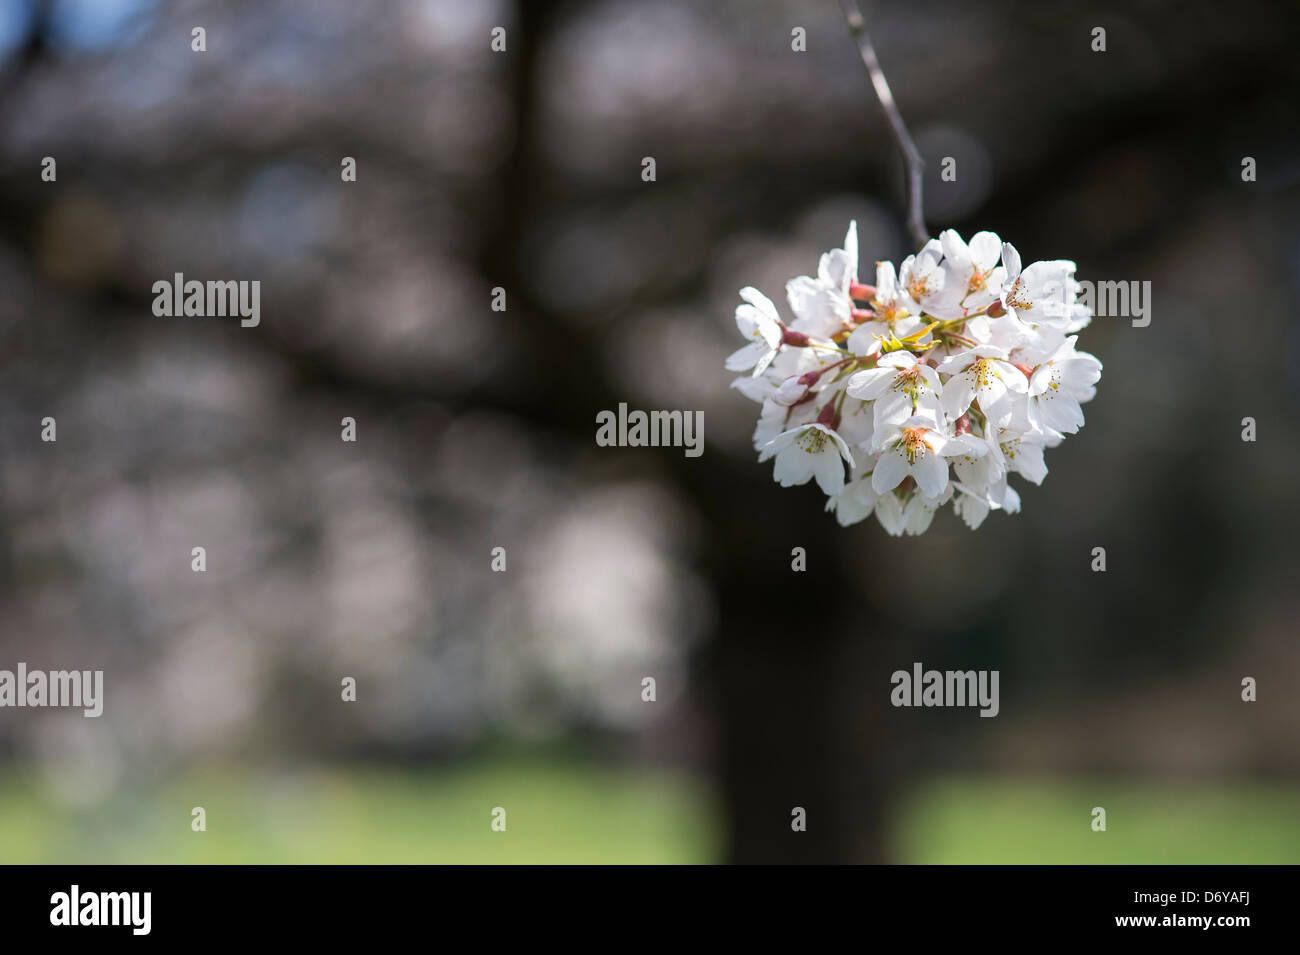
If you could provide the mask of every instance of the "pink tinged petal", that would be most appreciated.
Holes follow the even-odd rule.
[[[894,489],[908,475],[909,465],[906,456],[901,449],[896,448],[888,450],[880,456],[872,473],[872,489],[878,494],[883,494]]]

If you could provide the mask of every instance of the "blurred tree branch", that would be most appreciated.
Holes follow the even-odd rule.
[[[892,131],[905,162],[907,178],[908,229],[918,250],[930,238],[924,221],[922,201],[922,173],[924,162],[901,116],[866,29],[865,20],[855,0],[840,0],[851,33],[858,45],[861,56],[869,74],[878,99],[888,119]]]

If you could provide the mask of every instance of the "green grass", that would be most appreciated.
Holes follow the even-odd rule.
[[[236,767],[209,769],[150,785],[141,780],[93,808],[60,807],[36,778],[13,767],[0,770],[0,863],[690,863],[715,861],[721,849],[722,818],[703,785],[688,778],[660,772],[602,768],[552,755],[546,761],[509,756],[430,771],[354,767],[268,772]],[[1245,784],[1205,786],[1080,779],[1055,781],[978,778],[934,779],[901,798],[890,826],[898,861],[928,863],[1300,863],[1300,785]],[[207,832],[190,831],[193,806],[207,809]],[[1093,806],[1107,809],[1107,832],[1090,830]],[[498,806],[506,808],[507,831],[491,831],[491,811]]]
[[[167,784],[145,797],[126,798],[90,811],[42,809],[40,790],[29,782],[0,777],[0,863],[580,863],[694,863],[713,859],[716,828],[706,799],[683,779],[661,774],[511,763],[476,765],[445,771],[396,771],[355,768],[267,775],[230,769],[196,774]],[[206,832],[191,832],[191,808],[206,809]],[[493,808],[506,809],[506,831],[491,829]]]
[[[1300,786],[1255,784],[1221,785],[1140,784],[1125,780],[1065,781],[1005,780],[947,779],[926,786],[905,802],[899,820],[899,856],[907,862],[939,864],[991,863],[1172,864],[1292,864],[1300,862]],[[1106,809],[1106,832],[1094,832],[1091,827],[1093,806]]]

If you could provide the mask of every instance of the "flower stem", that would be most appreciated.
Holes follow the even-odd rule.
[[[855,0],[840,0],[851,33],[858,45],[860,54],[871,79],[877,97],[886,115],[905,163],[908,180],[907,196],[908,212],[907,222],[909,231],[918,249],[928,241],[929,235],[924,222],[922,200],[922,172],[924,162],[904,123],[867,32],[864,18]]]

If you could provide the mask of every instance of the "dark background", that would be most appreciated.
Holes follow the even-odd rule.
[[[752,283],[775,299],[857,220],[863,261],[904,256],[900,162],[836,2],[727,2],[19,2],[0,17],[0,666],[105,668],[106,716],[0,711],[0,760],[11,780],[10,820],[56,806],[25,857],[74,862],[123,803],[206,767],[454,767],[489,752],[540,754],[543,762],[676,774],[710,807],[702,855],[739,862],[941,859],[944,836],[898,819],[931,778],[982,779],[995,806],[1046,781],[1072,780],[1061,818],[1086,830],[1098,780],[1143,786],[1149,818],[1163,819],[1187,792],[1224,792],[1223,820],[1265,787],[1282,818],[1300,817],[1296,406],[1300,388],[1300,112],[1294,4],[884,2],[863,6],[884,69],[926,159],[929,228],[993,229],[1032,259],[1074,258],[1081,279],[1151,281],[1151,326],[1100,317],[1079,339],[1106,367],[1084,429],[1046,457],[1051,473],[1014,518],[996,513],[974,534],[946,511],[923,538],[889,539],[874,521],[841,530],[812,486],[781,490],[748,444],[758,408],[728,387],[737,288]],[[889,707],[889,674],[912,665],[1001,670],[1001,716]],[[174,274],[262,281],[262,323],[154,317],[151,284]],[[619,404],[704,411],[706,450],[597,448],[594,416]],[[1300,858],[1300,831],[1222,837],[1245,857]],[[1184,846],[1209,837],[1194,819],[1169,837]],[[342,675],[358,678],[358,704],[338,702]],[[208,573],[190,572],[190,547],[207,547]],[[358,420],[357,444],[338,440],[343,415]],[[1240,702],[1242,677],[1259,680],[1259,702]],[[808,832],[790,832],[792,806],[809,810]],[[957,159],[957,182],[938,181],[941,157]],[[644,675],[657,677],[659,702],[640,701]],[[58,443],[39,441],[45,415],[58,419]],[[207,53],[190,51],[191,27],[206,27]],[[341,157],[356,157],[358,181],[340,181]],[[507,548],[508,573],[488,569],[495,546]],[[792,547],[807,549],[808,572],[791,572]],[[1107,548],[1107,573],[1090,571],[1093,547]],[[57,182],[40,181],[43,156],[57,159]],[[507,52],[488,48],[496,25],[507,27]],[[1241,181],[1242,157],[1257,159],[1258,181]],[[1242,417],[1256,418],[1258,441],[1241,441]],[[792,28],[807,29],[807,52],[791,51]],[[1091,51],[1093,27],[1107,29],[1107,52]],[[657,182],[641,181],[644,156],[656,158]],[[507,289],[507,311],[488,308],[496,286]]]

